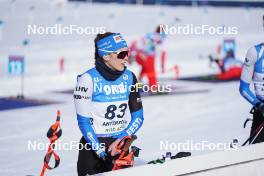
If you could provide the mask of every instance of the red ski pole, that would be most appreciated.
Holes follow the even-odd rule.
[[[49,129],[47,133],[47,137],[49,138],[50,142],[47,153],[46,154],[44,158],[44,161],[43,166],[41,171],[40,176],[44,176],[45,170],[48,169],[50,170],[55,168],[59,166],[60,160],[59,156],[54,152],[55,142],[60,136],[61,138],[62,132],[62,131],[60,127],[60,118],[61,114],[59,110],[57,112],[57,117],[56,121]],[[50,159],[52,155],[54,156],[55,160],[55,164],[52,168],[49,164]]]

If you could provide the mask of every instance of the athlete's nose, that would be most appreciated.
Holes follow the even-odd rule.
[[[124,59],[124,61],[128,61],[128,54]]]

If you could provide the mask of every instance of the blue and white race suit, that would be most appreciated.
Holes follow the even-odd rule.
[[[77,114],[78,125],[86,141],[92,145],[100,146],[99,145],[98,137],[111,137],[120,139],[125,136],[135,134],[142,125],[144,120],[142,104],[139,92],[131,91],[131,86],[136,84],[137,82],[135,75],[130,71],[126,69],[122,75],[113,81],[106,80],[95,68],[93,68],[78,76],[77,84],[74,93],[74,98]]]
[[[264,44],[262,43],[261,43],[249,49],[246,55],[245,61],[243,65],[241,77],[240,82],[240,92],[243,97],[254,106],[255,106],[257,102],[264,101]],[[251,81],[254,85],[254,94],[250,88]]]

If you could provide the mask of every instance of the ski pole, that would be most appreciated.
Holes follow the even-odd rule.
[[[50,142],[47,153],[46,154],[44,158],[44,161],[43,166],[41,171],[40,176],[44,176],[45,170],[48,169],[50,170],[55,168],[59,166],[60,160],[59,156],[54,152],[55,142],[57,139],[61,137],[62,133],[62,131],[60,127],[60,118],[61,114],[59,110],[57,112],[57,116],[56,121],[49,129],[47,133],[47,137],[49,138]],[[52,155],[53,155],[55,159],[55,163],[54,167],[51,167],[49,164],[50,159]]]
[[[255,136],[254,139],[248,144],[252,144],[256,139],[259,135],[262,130],[263,130],[263,125],[261,128]]]
[[[253,119],[251,118],[247,118],[244,123],[243,126],[245,129],[246,127],[246,126],[249,121],[253,121]]]
[[[254,136],[254,138],[251,136],[241,145],[244,146],[249,142],[249,144],[252,144],[256,139],[262,130],[263,130],[264,126],[264,120],[258,127],[258,129],[257,127],[253,133],[257,135]],[[253,139],[251,142],[250,140],[253,138]]]

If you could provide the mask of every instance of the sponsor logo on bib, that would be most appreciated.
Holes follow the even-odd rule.
[[[126,74],[124,74],[123,77],[124,80],[128,80],[128,75]]]
[[[105,85],[97,83],[95,83],[95,88],[94,86],[95,91],[104,92],[105,92],[106,95],[110,95],[113,94],[111,95],[119,94],[123,94],[127,92],[127,86],[126,84],[128,83],[123,83],[123,82],[119,84],[114,85],[116,84],[110,85]]]

